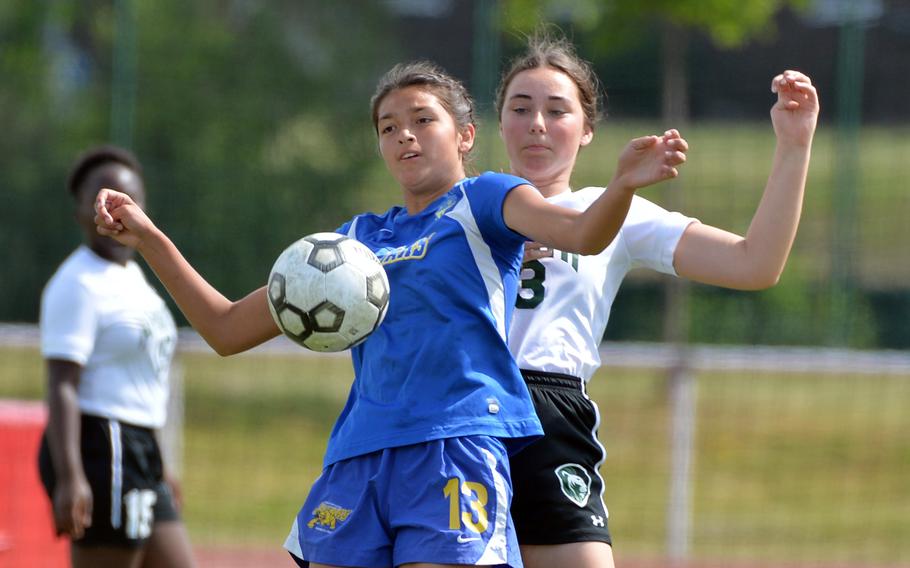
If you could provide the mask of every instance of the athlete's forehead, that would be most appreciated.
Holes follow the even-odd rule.
[[[387,120],[400,116],[417,114],[423,112],[445,112],[445,109],[438,97],[423,86],[411,86],[391,91],[380,103],[378,111],[378,121]]]
[[[510,83],[506,93],[506,100],[544,100],[558,102],[570,102],[579,100],[579,95],[577,87],[573,80],[563,72],[549,67],[540,67],[519,72]]]
[[[508,100],[535,100],[536,97],[531,93],[527,93],[520,92],[509,95]],[[556,102],[569,102],[572,100],[570,97],[566,97],[557,95],[546,95],[545,100]]]

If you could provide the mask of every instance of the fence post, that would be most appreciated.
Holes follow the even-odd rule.
[[[696,379],[689,360],[689,349],[684,346],[678,346],[676,358],[669,375],[669,393],[671,414],[670,425],[670,479],[667,516],[667,555],[673,562],[685,561],[689,553],[692,514],[691,483],[694,449],[697,396],[697,386]]]
[[[835,223],[832,233],[831,270],[831,300],[833,323],[830,327],[829,343],[846,347],[851,344],[856,298],[856,270],[853,251],[856,246],[857,225],[856,218],[857,188],[859,184],[859,135],[861,120],[862,91],[864,70],[864,39],[866,22],[861,21],[858,4],[842,6],[839,39],[837,77],[837,116],[836,147],[837,153],[835,183],[833,204]]]
[[[169,383],[170,391],[167,410],[167,420],[161,431],[160,439],[162,456],[166,469],[176,475],[178,479],[182,478],[183,466],[184,400],[185,400],[183,367],[175,357],[170,369],[170,379]]]
[[[136,98],[137,80],[136,14],[131,0],[114,0],[115,28],[112,55],[111,108],[111,141],[127,148],[132,148]]]

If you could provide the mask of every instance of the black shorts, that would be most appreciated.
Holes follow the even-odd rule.
[[[74,545],[91,546],[139,547],[149,538],[155,523],[175,520],[179,518],[169,486],[164,482],[161,455],[153,430],[103,418],[83,414],[81,418],[81,454],[85,473],[93,495],[92,524],[81,539],[73,541]],[[45,434],[39,453],[39,469],[42,481],[49,496],[53,498],[56,479]]]
[[[512,513],[520,545],[549,545],[593,541],[612,543],[608,527],[608,512],[602,499],[604,484],[599,468],[605,456],[603,448],[597,439],[599,416],[595,404],[586,396],[581,379],[566,375],[522,370],[523,375],[529,387],[536,411],[544,429],[545,436],[510,458],[513,489]]]

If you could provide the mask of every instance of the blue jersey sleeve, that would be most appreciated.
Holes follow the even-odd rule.
[[[529,239],[514,231],[506,225],[503,213],[503,206],[506,197],[511,190],[520,185],[531,185],[527,180],[513,175],[489,172],[471,179],[472,183],[465,185],[465,192],[471,205],[471,209],[481,231],[488,241],[509,242],[516,241],[523,242]]]

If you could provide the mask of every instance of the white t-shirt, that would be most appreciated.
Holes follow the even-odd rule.
[[[83,367],[78,390],[79,407],[82,412],[145,427],[159,428],[165,424],[170,365],[176,342],[176,326],[162,299],[148,283],[138,265],[131,261],[125,266],[102,259],[85,246],[80,246],[63,263],[45,287],[42,295],[40,321],[42,355],[47,359],[60,359],[75,362]]]
[[[623,279],[631,268],[644,267],[675,276],[673,257],[678,241],[689,224],[697,220],[665,209],[643,198],[635,196],[621,230],[611,244],[599,254],[590,256],[554,251],[554,256],[524,265],[521,273],[522,283],[509,335],[510,349],[521,369],[567,374],[589,380],[601,363],[598,350],[609,318],[611,307]],[[586,210],[603,192],[604,188],[591,187],[573,192],[567,192],[548,198],[548,202],[581,211]]]

